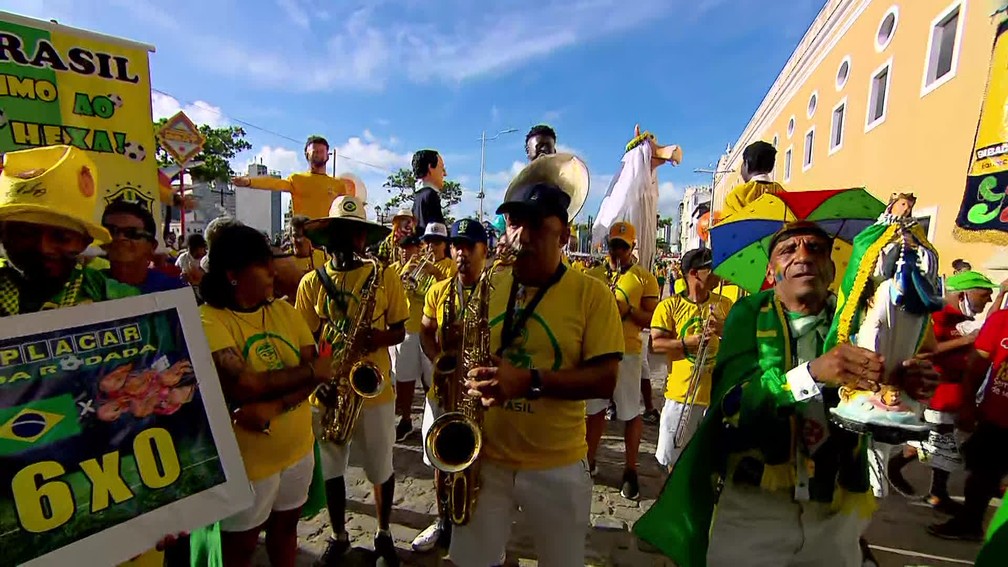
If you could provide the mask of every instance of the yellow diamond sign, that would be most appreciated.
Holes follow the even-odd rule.
[[[172,117],[167,120],[165,124],[157,133],[158,142],[173,158],[179,165],[183,165],[199,154],[202,149],[205,139],[196,126],[181,110]]]

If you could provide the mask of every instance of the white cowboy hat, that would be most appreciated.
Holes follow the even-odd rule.
[[[406,218],[413,219],[415,218],[411,210],[404,208],[399,208],[392,217],[392,222],[394,222],[401,218]]]
[[[575,218],[583,206],[588,194],[590,182],[589,170],[583,160],[572,154],[566,153],[559,153],[540,157],[531,162],[515,176],[507,188],[503,202],[508,203],[522,200],[520,193],[537,184],[554,185],[571,198],[567,207],[568,221]]]
[[[371,246],[379,242],[390,233],[391,229],[374,222],[368,220],[365,207],[361,200],[353,196],[345,195],[338,197],[332,202],[328,217],[310,220],[305,224],[304,233],[313,245],[325,248],[329,248],[334,240],[345,238],[340,232],[353,226],[367,228],[367,239],[366,246]]]

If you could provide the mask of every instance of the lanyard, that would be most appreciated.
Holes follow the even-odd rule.
[[[519,285],[516,280],[512,279],[511,287],[501,335],[501,343],[496,355],[500,357],[503,352],[519,335],[530,317],[548,289],[558,282],[566,271],[566,266],[561,262],[549,281],[539,288],[530,303],[524,307],[515,319],[515,307]]]

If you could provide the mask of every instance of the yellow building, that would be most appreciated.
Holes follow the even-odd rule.
[[[966,182],[966,174],[986,83],[996,21],[991,19],[991,2],[972,0],[828,0],[775,81],[736,143],[722,158],[717,169],[735,171],[716,180],[713,207],[719,210],[728,191],[738,182],[743,148],[757,139],[773,143],[778,151],[774,177],[789,190],[823,189],[865,186],[885,202],[893,192],[914,192],[918,198],[915,211],[940,253],[943,273],[949,273],[952,259],[963,258],[987,273],[1008,270],[1008,253],[992,245],[959,242],[951,236]]]

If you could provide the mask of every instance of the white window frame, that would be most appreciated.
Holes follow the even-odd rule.
[[[831,156],[842,149],[845,137],[845,130],[849,121],[847,102],[847,98],[845,95],[831,111],[830,126],[830,135],[828,156]],[[843,116],[840,133],[840,143],[834,146],[834,135],[836,111],[843,106]]]
[[[791,180],[792,168],[793,149],[794,145],[790,145],[785,151],[784,178],[784,182],[788,182]]]
[[[792,139],[794,130],[796,126],[795,115],[791,115],[788,122],[786,126],[786,136],[788,140]]]
[[[929,217],[929,224],[927,232],[928,241],[934,242],[937,232],[936,227],[939,217],[938,212],[940,207],[936,206],[926,208],[914,211],[913,216],[916,218]]]
[[[881,53],[887,49],[895,36],[899,26],[899,5],[892,5],[883,15],[878,24],[873,39],[873,43],[877,53]],[[884,43],[879,43],[879,32],[884,22],[891,13],[894,17],[894,22],[893,27],[889,36]]]
[[[841,61],[837,69],[837,73],[835,77],[835,86],[837,93],[844,89],[850,78],[852,63],[850,55],[846,55]],[[846,62],[848,70],[847,74],[842,83],[839,80],[839,76],[840,70],[843,66]]]
[[[888,113],[888,108],[891,97],[891,88],[893,69],[893,58],[889,57],[886,61],[872,72],[869,76],[865,120],[865,133],[869,132],[886,121]],[[873,88],[876,77],[882,71],[887,69],[885,88],[886,95],[884,101],[882,114],[879,118],[872,120],[872,114],[873,106],[872,102]]]
[[[957,75],[958,64],[960,56],[966,17],[966,9],[967,3],[960,0],[955,0],[934,18],[928,28],[928,39],[926,56],[921,85],[921,98],[927,95],[952,79]],[[928,84],[929,73],[932,63],[934,33],[936,26],[953,13],[957,8],[959,12],[956,28],[953,51],[950,69],[945,75]]]
[[[802,173],[803,173],[809,170],[814,164],[814,154],[815,132],[816,128],[813,124],[805,133],[803,137]],[[809,137],[810,133],[812,137],[811,152],[809,146]],[[808,163],[805,162],[806,153],[809,158]]]
[[[815,113],[818,108],[818,90],[814,90],[810,96],[807,103],[806,110],[807,118],[811,119]],[[813,105],[813,100],[815,101]]]

